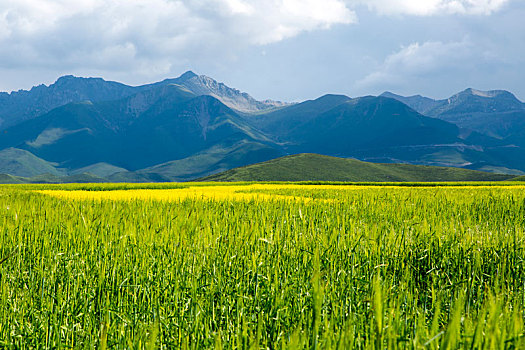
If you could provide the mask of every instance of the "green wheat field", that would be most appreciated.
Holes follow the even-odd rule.
[[[0,187],[0,348],[201,349],[521,349],[525,348],[524,323],[525,289],[525,187],[518,184],[457,184],[417,184],[398,186],[360,185],[323,186],[308,184],[294,186],[235,184],[227,189],[236,195],[230,198],[196,197],[177,197],[177,191],[199,184],[148,185],[5,185]],[[166,191],[171,200],[151,198],[111,199],[112,190],[138,191],[143,195],[151,191]],[[79,199],[74,194],[90,192],[92,197]],[[39,190],[62,190],[59,195]]]

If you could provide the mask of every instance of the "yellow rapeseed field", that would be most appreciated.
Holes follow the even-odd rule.
[[[78,200],[155,200],[173,202],[181,201],[187,199],[249,201],[253,200],[264,201],[290,200],[308,202],[315,199],[308,196],[307,191],[321,191],[325,190],[340,191],[366,191],[372,189],[386,190],[400,188],[396,186],[366,186],[344,185],[308,185],[286,184],[251,184],[249,185],[228,185],[192,186],[174,189],[142,189],[99,191],[71,190],[38,190],[37,192],[59,198]],[[460,190],[500,189],[507,188],[506,186],[460,186]],[[525,189],[525,186],[513,186],[514,189]],[[296,195],[300,192],[304,195]],[[319,199],[326,202],[326,199]]]
[[[175,189],[148,189],[126,190],[102,191],[88,191],[78,190],[74,191],[62,190],[42,190],[37,192],[60,198],[82,200],[149,200],[172,201],[179,201],[187,199],[222,200],[259,200],[263,201],[280,200],[290,200],[309,201],[313,198],[299,196],[272,194],[257,192],[261,190],[267,191],[288,190],[314,189],[318,190],[329,189],[341,189],[341,186],[331,185],[320,185],[316,186],[300,185],[252,184],[254,185],[222,186],[199,186]],[[346,189],[355,189],[361,187],[346,187]]]

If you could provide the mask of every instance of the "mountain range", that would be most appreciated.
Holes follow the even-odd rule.
[[[381,95],[352,98],[341,95],[328,95],[300,103],[261,101],[206,76],[187,71],[180,77],[142,86],[130,86],[97,78],[62,77],[49,86],[41,85],[30,90],[0,94],[0,173],[26,177],[48,175],[57,177],[92,175],[110,181],[186,181],[254,163],[266,161],[290,154],[313,153],[378,163],[400,163],[454,167],[518,175],[525,174],[525,105],[509,92],[466,90],[445,100],[435,100],[420,96],[404,97],[387,92]]]
[[[475,131],[495,138],[502,139],[511,137],[525,128],[525,104],[520,101],[510,92],[501,90],[487,91],[481,91],[470,88],[444,100],[436,100],[420,96],[416,96],[404,97],[388,92],[383,93],[382,96],[392,98],[402,102],[421,114],[443,120],[457,125],[462,128]]]

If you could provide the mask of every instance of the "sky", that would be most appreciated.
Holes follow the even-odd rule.
[[[60,76],[70,74],[86,77],[100,77],[133,85],[138,85],[176,77],[188,70],[211,77],[250,94],[256,98],[295,101],[313,99],[328,93],[337,93],[351,96],[376,95],[388,90],[403,95],[419,94],[435,98],[445,98],[470,87],[481,90],[506,89],[525,102],[525,1],[521,0],[80,0],[0,0],[0,92],[27,89],[40,84],[50,85]]]

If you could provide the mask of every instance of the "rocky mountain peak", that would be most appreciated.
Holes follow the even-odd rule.
[[[181,75],[177,80],[184,81],[191,79],[195,77],[197,77],[199,76],[192,71],[190,70]]]
[[[227,106],[240,112],[249,113],[272,109],[278,107],[286,106],[288,104],[278,101],[270,101],[272,100],[259,101],[248,94],[240,91],[240,90],[230,87],[225,84],[205,75],[198,75],[191,71],[188,71],[176,79],[170,80],[185,87],[196,95],[207,95],[215,97]]]
[[[471,88],[469,88],[458,94],[459,95],[468,95],[480,97],[485,98],[491,98],[491,99],[500,97],[507,98],[517,99],[513,94],[507,91],[503,90],[494,90],[484,91]]]

